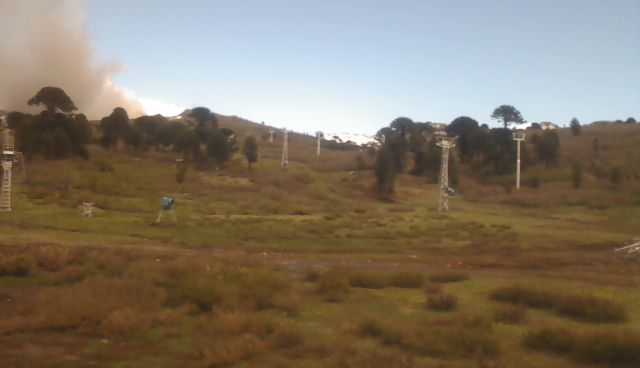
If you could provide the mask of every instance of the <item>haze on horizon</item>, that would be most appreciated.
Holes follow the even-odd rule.
[[[496,126],[489,117],[493,109],[502,104],[513,104],[529,122],[551,121],[564,126],[575,116],[583,123],[640,116],[640,2],[632,0],[488,1],[457,0],[453,1],[354,1],[202,1],[46,0],[35,2],[4,0],[0,7],[0,109],[27,109],[26,100],[45,84],[62,87],[90,119],[100,119],[117,106],[124,106],[133,118],[143,113],[173,115],[193,106],[205,106],[216,112],[301,131],[345,131],[371,134],[400,115],[419,121],[449,122],[462,114]]]

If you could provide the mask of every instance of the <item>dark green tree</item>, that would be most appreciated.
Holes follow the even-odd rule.
[[[559,156],[560,146],[560,141],[557,132],[554,130],[545,130],[534,142],[536,153],[539,159],[544,162],[547,168],[553,165],[557,164]]]
[[[573,136],[577,136],[581,134],[581,125],[577,118],[574,117],[571,121],[570,124],[570,128],[572,132]]]
[[[505,129],[510,123],[523,124],[524,120],[520,112],[514,107],[510,105],[502,105],[493,110],[491,117],[492,119],[497,120],[503,123]]]
[[[396,171],[396,161],[393,152],[389,146],[384,144],[378,153],[374,168],[374,172],[376,177],[376,189],[378,194],[385,198],[390,198],[394,191]]]
[[[212,158],[218,167],[222,167],[231,157],[234,151],[234,146],[232,143],[234,137],[228,137],[220,130],[213,130],[209,135],[209,140],[207,144],[207,154]]]
[[[100,140],[100,145],[106,149],[117,148],[118,142],[128,140],[130,144],[136,146],[133,144],[133,136],[129,122],[129,118],[125,109],[121,107],[116,107],[109,116],[102,118],[98,128],[102,133]]]
[[[631,117],[629,117],[625,122],[625,123],[630,124],[635,124],[636,122],[635,118]]]
[[[35,96],[28,100],[28,105],[44,105],[47,111],[52,114],[59,110],[66,113],[70,113],[78,108],[75,105],[68,95],[61,88],[55,87],[44,87],[39,90]]]
[[[256,139],[250,135],[245,139],[243,148],[243,152],[247,161],[249,169],[251,168],[253,163],[256,163],[258,159],[258,147]]]
[[[194,129],[197,137],[201,142],[206,144],[209,140],[211,134],[218,129],[218,124],[216,116],[209,109],[205,107],[195,107],[190,111],[189,116],[196,121],[196,125]]]
[[[447,127],[446,131],[449,136],[457,136],[457,146],[460,153],[460,158],[461,162],[465,162],[469,160],[473,154],[472,150],[473,146],[471,141],[475,130],[479,129],[479,125],[477,121],[467,116],[460,116],[452,121]]]

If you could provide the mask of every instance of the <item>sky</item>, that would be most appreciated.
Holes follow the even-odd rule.
[[[517,107],[528,122],[551,121],[565,126],[575,116],[584,124],[597,120],[640,119],[640,0],[449,0],[202,0],[163,1],[159,0],[77,0],[84,11],[81,26],[96,57],[106,63],[115,62],[122,66],[109,76],[109,81],[127,96],[137,99],[147,113],[173,114],[185,108],[204,106],[223,115],[237,115],[254,121],[304,132],[352,132],[372,134],[402,115],[418,121],[449,122],[462,114],[493,126],[499,125],[489,118],[493,109],[505,103]]]

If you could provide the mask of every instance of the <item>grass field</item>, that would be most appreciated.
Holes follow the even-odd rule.
[[[578,367],[590,366],[640,367],[640,264],[615,258],[612,250],[640,234],[640,208],[633,180],[616,195],[602,181],[576,192],[567,180],[550,179],[537,189],[527,188],[516,194],[467,182],[469,195],[451,201],[451,212],[438,214],[436,187],[424,179],[401,174],[393,202],[382,202],[372,196],[373,173],[354,169],[357,155],[372,161],[365,153],[324,150],[321,162],[316,162],[313,137],[292,137],[290,170],[279,169],[280,143],[260,142],[261,159],[250,171],[239,157],[219,172],[189,170],[185,184],[176,184],[173,153],[107,152],[92,146],[90,160],[29,161],[26,177],[16,172],[13,212],[0,215],[0,355],[3,366],[128,367]],[[175,197],[178,221],[155,224],[161,196]],[[87,200],[96,204],[95,217],[83,219],[79,205]],[[236,121],[233,128],[246,124],[246,131],[257,135],[269,128]],[[587,149],[568,144],[567,160]],[[557,171],[568,170],[563,162]]]

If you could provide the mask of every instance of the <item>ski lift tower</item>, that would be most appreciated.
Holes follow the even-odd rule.
[[[513,133],[513,138],[517,143],[517,149],[516,172],[516,189],[518,190],[520,187],[520,181],[521,161],[520,157],[521,147],[521,142],[525,140],[525,133],[514,130]]]
[[[12,166],[15,158],[14,139],[12,132],[9,128],[4,116],[0,116],[0,123],[3,133],[2,153],[1,164],[3,172],[2,183],[0,191],[0,212],[11,212],[11,188],[12,182],[11,178]]]
[[[269,143],[273,143],[274,139],[274,136],[275,130],[271,129],[269,131]]]
[[[289,164],[288,157],[288,132],[285,127],[283,137],[283,148],[281,160],[281,167],[286,170],[287,169]]]
[[[316,133],[317,141],[317,159],[321,158],[320,157],[320,153],[321,141],[322,140],[324,136],[322,132],[321,131],[317,131]]]
[[[448,137],[445,131],[438,131],[435,133],[437,141],[437,146],[441,147],[442,151],[441,158],[441,164],[439,182],[439,200],[438,211],[440,212],[449,210],[448,202],[449,196],[448,173],[449,150],[455,146],[455,138]]]

